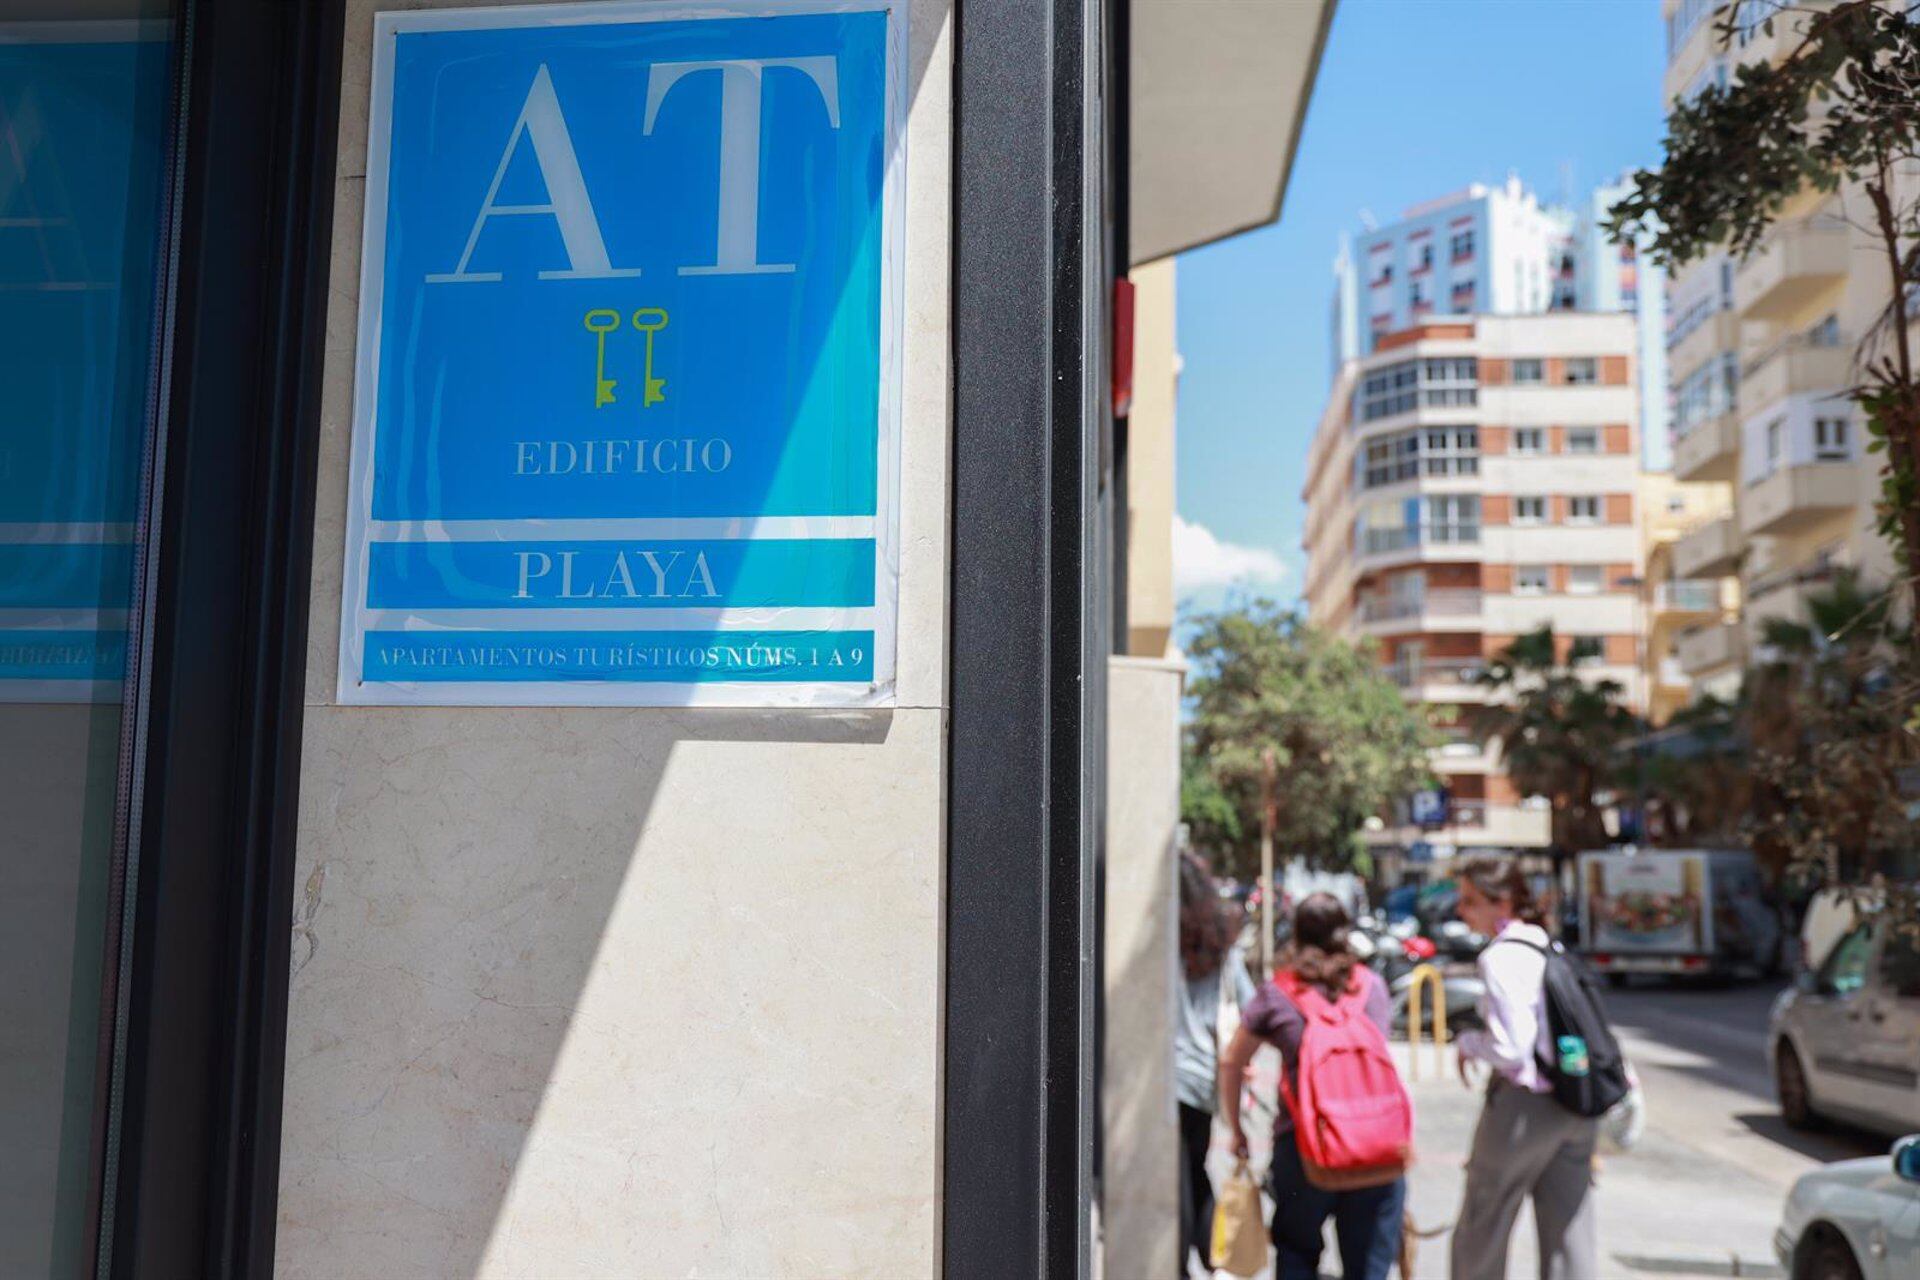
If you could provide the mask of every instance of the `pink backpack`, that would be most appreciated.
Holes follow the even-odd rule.
[[[1297,1085],[1282,1072],[1282,1096],[1294,1121],[1295,1139],[1309,1183],[1324,1190],[1349,1190],[1388,1184],[1402,1175],[1411,1162],[1412,1104],[1389,1054],[1385,1036],[1365,1012],[1365,975],[1356,968],[1338,1002],[1328,1002],[1319,987],[1304,982],[1291,969],[1276,972],[1275,982],[1300,1010],[1305,1024],[1297,1056]]]

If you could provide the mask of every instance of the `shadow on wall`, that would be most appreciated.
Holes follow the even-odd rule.
[[[277,1273],[284,1278],[613,1275],[923,1275],[935,1267],[944,713],[935,705],[904,705],[892,712],[557,709],[346,708],[323,705],[332,687],[351,343],[331,341],[296,889]],[[334,297],[352,307],[361,179],[349,140],[362,135],[371,4],[350,8]],[[910,100],[939,50],[944,9],[925,5],[910,38]],[[901,637],[942,635],[938,621],[909,621],[903,609]],[[907,592],[936,612],[945,589]]]

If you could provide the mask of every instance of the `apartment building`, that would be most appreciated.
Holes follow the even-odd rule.
[[[1490,707],[1497,694],[1476,682],[1488,658],[1516,637],[1550,621],[1565,643],[1590,636],[1603,656],[1590,670],[1622,682],[1637,707],[1648,697],[1640,659],[1642,546],[1636,315],[1565,310],[1514,316],[1480,315],[1431,321],[1379,336],[1371,352],[1342,366],[1311,447],[1306,492],[1307,604],[1313,620],[1344,633],[1376,639],[1387,671],[1410,699],[1435,709],[1446,739],[1433,758],[1450,800],[1443,823],[1392,833],[1403,844],[1423,838],[1443,847],[1540,848],[1548,842],[1549,814],[1520,794],[1506,773]]]
[[[1662,305],[1662,289],[1646,289],[1633,247],[1614,246],[1599,230],[1604,187],[1580,210],[1545,204],[1514,176],[1498,187],[1476,184],[1408,208],[1398,221],[1342,240],[1336,259],[1332,349],[1335,367],[1376,350],[1381,339],[1442,316],[1535,314],[1553,310],[1634,310]]]
[[[1640,588],[1645,640],[1642,651],[1647,716],[1660,725],[1695,698],[1698,687],[1680,654],[1680,646],[1691,638],[1738,619],[1738,581],[1730,577],[1691,577],[1674,567],[1675,547],[1688,531],[1729,515],[1731,498],[1726,485],[1680,483],[1668,470],[1642,472],[1639,504],[1644,570]],[[1719,684],[1707,686],[1706,691],[1728,698],[1732,691]]]
[[[1877,464],[1865,455],[1859,415],[1844,393],[1855,381],[1856,343],[1887,294],[1884,274],[1865,234],[1848,226],[1846,214],[1863,212],[1857,191],[1805,192],[1792,200],[1766,240],[1741,259],[1718,253],[1682,268],[1670,279],[1667,348],[1672,409],[1673,467],[1676,480],[1717,486],[1722,494],[1685,527],[1658,568],[1675,580],[1738,579],[1737,607],[1718,615],[1704,615],[1677,635],[1676,660],[1695,687],[1725,696],[1735,691],[1768,619],[1802,616],[1807,595],[1821,591],[1843,565],[1881,582],[1892,573],[1891,550],[1873,528],[1872,505],[1878,490]],[[1711,84],[1725,84],[1738,64],[1784,57],[1819,0],[1775,13],[1768,5],[1743,5],[1741,27],[1727,40],[1715,25],[1725,6],[1710,0],[1667,0],[1668,64],[1662,92],[1669,103],[1690,99]]]

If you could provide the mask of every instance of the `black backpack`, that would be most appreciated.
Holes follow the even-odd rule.
[[[1552,1095],[1561,1106],[1582,1117],[1601,1117],[1631,1091],[1625,1057],[1605,1015],[1598,986],[1590,970],[1555,942],[1546,948],[1519,938],[1501,940],[1526,946],[1542,954],[1546,962],[1543,982],[1549,1039],[1559,1052],[1540,1055],[1539,1063],[1550,1084]],[[1586,1071],[1577,1070],[1583,1057]]]

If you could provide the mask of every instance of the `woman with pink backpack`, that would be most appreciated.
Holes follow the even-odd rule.
[[[1291,945],[1281,957],[1275,974],[1243,1009],[1241,1026],[1221,1058],[1221,1103],[1237,1157],[1246,1158],[1248,1145],[1239,1113],[1245,1071],[1261,1043],[1273,1044],[1283,1056],[1282,1105],[1276,1119],[1268,1186],[1276,1207],[1270,1232],[1277,1254],[1275,1280],[1315,1280],[1326,1220],[1333,1218],[1344,1280],[1384,1280],[1400,1252],[1405,1191],[1404,1172],[1411,1158],[1412,1107],[1386,1047],[1391,1005],[1385,981],[1361,964],[1348,945],[1349,916],[1336,897],[1316,892],[1295,907]]]

